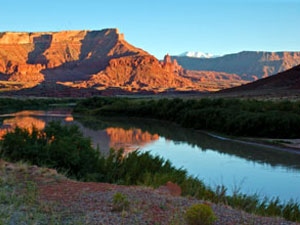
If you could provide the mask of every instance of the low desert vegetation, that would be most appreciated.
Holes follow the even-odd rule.
[[[113,202],[112,211],[123,211],[128,209],[130,204],[129,200],[128,200],[126,195],[119,192],[117,192],[113,197]]]
[[[185,214],[185,219],[188,225],[212,225],[215,220],[217,219],[213,211],[210,206],[203,204],[195,204],[188,208]]]
[[[96,97],[80,101],[75,108],[74,112],[82,114],[87,114],[101,116],[126,116],[150,118],[169,121],[177,123],[184,127],[219,132],[229,135],[255,137],[284,138],[299,138],[300,128],[300,102],[295,102],[285,101],[279,102],[252,100],[226,99],[206,99],[194,100],[172,99],[149,100]]]
[[[78,127],[73,125],[63,126],[57,122],[51,122],[41,131],[34,129],[31,133],[28,130],[17,128],[13,131],[6,134],[1,142],[1,157],[12,162],[25,161],[31,164],[56,169],[60,172],[65,173],[68,177],[84,181],[104,182],[127,185],[140,185],[151,186],[155,188],[165,184],[170,181],[179,185],[182,190],[182,195],[224,204],[253,213],[266,216],[280,216],[292,221],[300,221],[300,207],[298,203],[293,201],[284,203],[277,199],[267,199],[261,200],[256,194],[251,196],[236,192],[231,196],[227,194],[226,188],[221,186],[215,189],[208,187],[199,179],[189,176],[185,170],[176,168],[169,162],[157,156],[153,156],[148,152],[142,153],[137,151],[124,155],[122,150],[116,151],[112,149],[108,157],[102,156],[97,149],[91,148],[92,144],[90,139],[83,136]],[[123,197],[116,196],[117,201],[126,202]]]
[[[68,210],[58,211],[56,204],[49,202],[44,202],[39,199],[39,194],[37,184],[31,180],[27,180],[29,176],[28,171],[29,165],[21,163],[16,164],[14,169],[2,167],[4,163],[0,163],[1,168],[0,169],[0,225],[13,224],[51,224],[74,224],[79,225],[84,224],[84,218],[81,214],[75,217],[70,217]],[[25,180],[19,181],[20,175]]]

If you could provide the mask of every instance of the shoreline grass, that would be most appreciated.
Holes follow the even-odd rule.
[[[66,210],[58,212],[56,204],[49,202],[44,202],[40,200],[37,185],[34,181],[27,179],[29,177],[28,170],[30,166],[29,164],[19,163],[14,166],[14,168],[7,168],[3,166],[3,160],[0,164],[0,213],[0,225],[13,224],[46,224],[83,224],[84,219],[81,215],[76,218],[66,218],[69,212]],[[17,176],[22,176],[22,181],[21,179]]]

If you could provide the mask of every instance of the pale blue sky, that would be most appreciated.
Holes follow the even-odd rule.
[[[300,0],[212,0],[208,1],[192,0],[113,0],[88,0],[82,1],[68,0],[0,0],[1,9],[0,18],[0,31],[44,31],[77,30],[87,29],[98,30],[105,28],[119,28],[120,32],[125,33],[125,39],[130,43],[145,50],[161,59],[165,53],[179,54],[185,51],[196,51],[209,52],[215,54],[224,54],[247,50],[290,51],[300,51]]]

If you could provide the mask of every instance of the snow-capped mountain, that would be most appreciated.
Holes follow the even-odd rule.
[[[185,56],[172,56],[171,58],[172,60],[176,59],[177,63],[185,69],[187,70],[200,71],[214,71],[240,75],[242,79],[250,80],[250,81],[266,77],[282,72],[300,64],[300,52],[277,52],[255,51],[243,51],[237,53],[227,54],[222,56],[202,57],[194,56],[198,54],[189,54],[187,53],[181,54]],[[191,55],[191,57],[186,57]]]
[[[179,55],[180,56],[194,57],[197,58],[213,58],[218,57],[218,56],[208,53],[198,52],[188,51],[186,52],[185,52]]]

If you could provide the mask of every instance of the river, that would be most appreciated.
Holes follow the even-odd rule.
[[[183,128],[173,124],[159,121],[131,118],[100,118],[79,116],[74,118],[71,113],[70,109],[55,109],[46,111],[21,111],[16,113],[0,115],[1,126],[0,127],[0,137],[8,131],[17,126],[31,129],[33,125],[39,129],[43,129],[48,122],[54,120],[59,120],[64,124],[75,124],[79,126],[85,136],[90,137],[94,146],[99,148],[103,154],[108,154],[110,148],[124,148],[126,152],[137,151],[150,151],[151,154],[160,156],[171,161],[174,166],[186,169],[188,174],[199,178],[212,187],[216,187],[216,185],[223,185],[228,188],[228,192],[231,193],[235,190],[239,190],[244,193],[251,194],[256,193],[262,196],[266,196],[270,198],[278,196],[282,200],[288,201],[289,199],[300,200],[300,154],[295,154],[281,151],[261,146],[257,146],[214,137],[201,132]]]

